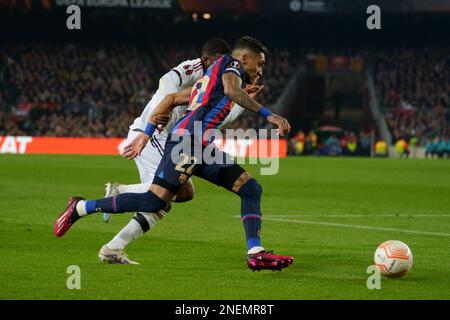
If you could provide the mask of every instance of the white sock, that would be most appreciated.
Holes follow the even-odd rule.
[[[141,226],[135,219],[131,219],[129,223],[109,242],[106,246],[112,250],[122,250],[131,242],[141,237],[144,233]],[[162,210],[157,213],[148,213],[140,212],[145,217],[149,225],[150,229],[161,219],[167,214]]]
[[[141,183],[141,184],[121,185],[118,186],[118,190],[120,194],[127,193],[144,193],[150,190],[151,183]]]
[[[143,231],[139,223],[135,219],[131,219],[127,225],[108,243],[106,245],[109,249],[114,250],[122,250],[132,241],[138,238],[143,235]]]
[[[77,202],[76,206],[76,210],[80,217],[86,216],[87,215],[86,206],[85,207],[86,202],[85,200],[81,200]]]
[[[246,254],[253,254],[258,253],[264,250],[265,249],[261,246],[256,246],[254,247],[247,251],[249,252]]]

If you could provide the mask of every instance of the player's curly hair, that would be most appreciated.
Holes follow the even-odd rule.
[[[258,40],[250,36],[244,36],[237,40],[237,41],[234,47],[234,50],[241,49],[248,49],[255,53],[262,53],[267,56],[268,54],[268,49]]]
[[[218,54],[222,55],[225,54],[230,54],[231,52],[231,48],[229,44],[224,40],[220,38],[211,38],[203,45],[202,50],[202,55],[205,56],[212,56]]]

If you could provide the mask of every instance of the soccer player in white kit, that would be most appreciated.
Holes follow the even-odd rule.
[[[202,49],[202,57],[197,59],[184,61],[164,75],[160,80],[158,89],[139,117],[132,123],[127,139],[127,144],[131,143],[137,135],[144,131],[151,113],[166,96],[191,88],[217,58],[231,51],[230,46],[222,39],[214,38],[207,41]],[[178,106],[172,110],[170,120],[163,130],[154,133],[150,142],[138,157],[134,159],[139,172],[141,184],[125,185],[114,183],[107,183],[105,197],[109,197],[124,193],[143,193],[148,191],[163,153],[168,131],[182,116],[187,106]],[[130,260],[124,251],[125,246],[151,229],[156,222],[164,217],[171,207],[167,207],[157,213],[137,212],[127,225],[108,243],[102,247],[99,253],[100,260],[110,263],[129,264],[137,264]],[[173,201],[178,202],[183,202],[191,200],[194,194],[194,188],[192,182],[188,181],[175,197]],[[231,112],[225,120],[223,126],[230,124],[241,115],[244,109],[238,105],[234,105]],[[255,85],[252,94],[257,93],[263,88]],[[111,215],[104,213],[103,217],[105,221],[109,221]]]

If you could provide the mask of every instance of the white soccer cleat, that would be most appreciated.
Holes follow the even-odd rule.
[[[109,249],[105,244],[100,250],[98,255],[100,259],[101,262],[103,262],[111,264],[128,264],[139,265],[139,263],[135,261],[130,260],[127,255],[123,250],[115,250]]]
[[[120,194],[119,189],[120,184],[113,182],[109,182],[105,184],[105,194],[104,198],[107,198],[119,195]],[[104,221],[104,222],[108,223],[111,219],[111,215],[110,214],[105,212],[102,216]]]

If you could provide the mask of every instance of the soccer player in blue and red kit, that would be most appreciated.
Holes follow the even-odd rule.
[[[217,129],[228,114],[233,102],[262,116],[269,122],[277,126],[281,135],[289,134],[290,126],[287,120],[271,112],[248,95],[243,89],[246,83],[252,83],[256,78],[261,77],[267,53],[267,49],[256,39],[246,36],[238,40],[231,55],[224,55],[215,61],[204,76],[193,86],[189,101],[189,108],[183,117],[173,128],[168,138],[162,158],[149,191],[141,194],[125,193],[114,197],[96,200],[86,200],[80,197],[72,197],[67,206],[57,220],[54,229],[56,236],[60,237],[80,218],[96,212],[120,213],[137,211],[150,212],[157,212],[166,206],[189,178],[193,175],[203,178],[236,194],[241,198],[241,219],[244,225],[247,242],[247,262],[250,269],[255,270],[267,269],[278,270],[289,266],[293,261],[293,257],[280,255],[265,250],[261,243],[261,203],[262,189],[258,182],[238,164],[230,160],[230,156],[216,148],[212,143],[213,137],[209,136],[210,129]],[[158,125],[152,121],[150,116],[145,132],[140,134],[123,152],[129,159],[138,156],[149,140]],[[203,155],[207,149],[216,161],[199,161],[195,148],[199,144]],[[168,111],[163,102],[154,111],[151,116]]]

